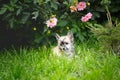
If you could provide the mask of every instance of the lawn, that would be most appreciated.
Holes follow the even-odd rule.
[[[104,53],[100,52],[97,46],[97,45],[93,47],[94,46],[90,45],[82,43],[84,44],[76,44],[76,57],[70,60],[65,57],[60,57],[60,58],[50,55],[52,54],[51,49],[52,48],[46,49],[48,48],[44,48],[32,49],[34,48],[29,49],[21,48],[18,50],[14,49],[10,50],[5,50],[0,52],[0,80],[120,80],[120,59],[115,56],[108,53],[109,52]]]

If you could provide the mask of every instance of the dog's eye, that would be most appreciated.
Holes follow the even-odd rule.
[[[65,42],[61,42],[60,45],[62,46],[64,43]]]
[[[65,42],[65,44],[68,44],[68,42]]]

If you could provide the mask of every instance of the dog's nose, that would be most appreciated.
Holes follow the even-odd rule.
[[[65,48],[62,49],[65,50]]]

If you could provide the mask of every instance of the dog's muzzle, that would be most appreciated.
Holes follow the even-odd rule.
[[[60,47],[62,51],[67,51],[69,49],[65,46],[69,44],[67,42],[63,42],[63,40],[60,44]]]

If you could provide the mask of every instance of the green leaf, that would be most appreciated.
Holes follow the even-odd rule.
[[[95,9],[97,10],[96,11],[101,12],[105,12],[105,9],[103,7],[99,7]],[[97,13],[98,12],[96,12],[96,13]]]
[[[51,2],[51,7],[55,9],[56,11],[58,8],[57,3],[53,2]]]
[[[95,11],[94,16],[95,16],[99,18],[100,16],[100,14],[96,12]]]
[[[111,12],[116,12],[120,11],[120,7],[118,6],[112,6],[110,9]]]
[[[7,8],[1,8],[0,11],[0,15],[4,14],[7,10]]]
[[[80,31],[76,36],[77,36],[80,41],[83,42],[85,38],[84,37]]]
[[[34,42],[36,43],[40,43],[40,41],[45,37],[40,35],[41,34],[36,34],[35,37]]]
[[[7,9],[11,12],[15,11],[14,10],[14,7],[11,7],[11,6]]]
[[[75,33],[77,32],[76,28],[72,28],[71,30],[74,34]]]
[[[65,20],[61,20],[60,22],[59,20],[58,26],[62,26],[60,27],[66,26],[68,22]]]
[[[73,24],[71,25],[75,28],[77,28],[79,27],[75,24]]]
[[[33,15],[32,19],[35,19],[36,21],[36,19],[39,15],[39,11],[36,11],[32,13]]]
[[[51,0],[45,0],[45,3],[47,3]]]
[[[10,19],[9,22],[10,28],[13,28],[14,26],[14,18]]]
[[[64,1],[63,4],[68,5],[69,4],[68,1]]]
[[[74,4],[78,2],[78,0],[69,0],[71,4],[72,5],[76,5]]]
[[[16,13],[17,17],[20,13],[21,11],[21,9],[18,9]]]
[[[37,4],[37,2],[40,6],[44,1],[42,0],[33,0],[33,3]]]
[[[101,5],[110,5],[111,3],[111,1],[109,0],[101,0]]]
[[[16,2],[20,0],[18,0],[12,0],[9,2],[13,4],[18,3]]]
[[[24,24],[25,24],[28,19],[30,15],[30,13],[26,12],[25,13],[24,11],[23,16],[21,20],[21,23]]]

